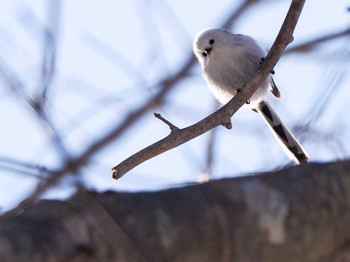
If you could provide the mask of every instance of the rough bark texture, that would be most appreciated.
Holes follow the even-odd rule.
[[[212,181],[205,184],[196,185],[156,192],[134,193],[123,193],[111,192],[99,193],[81,190],[68,201],[42,201],[25,209],[22,213],[14,217],[0,218],[0,261],[168,261],[294,261],[350,261],[350,160],[327,164],[311,164],[258,175]]]

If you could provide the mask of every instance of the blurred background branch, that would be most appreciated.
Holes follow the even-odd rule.
[[[260,121],[248,112],[241,111],[232,119],[234,126],[232,131],[216,130],[134,171],[135,175],[115,183],[110,177],[110,167],[132,153],[164,136],[169,131],[153,118],[153,111],[159,112],[167,119],[171,119],[181,127],[195,122],[214,111],[212,98],[200,74],[200,69],[191,50],[192,39],[199,30],[209,26],[229,28],[235,32],[251,35],[266,46],[270,46],[289,5],[288,1],[243,1],[234,4],[230,1],[221,1],[204,5],[199,1],[190,2],[185,9],[180,3],[147,1],[140,3],[134,0],[122,7],[111,2],[103,4],[55,0],[29,3],[18,1],[4,5],[0,22],[0,120],[2,124],[0,157],[0,176],[3,186],[0,190],[6,192],[0,202],[4,209],[18,211],[42,197],[66,197],[76,189],[77,185],[99,189],[132,190],[161,188],[194,181],[203,174],[216,178],[281,167],[290,164],[268,133],[260,130]],[[340,2],[331,4],[323,3],[316,17],[312,14],[313,3],[309,3],[294,40],[277,66],[275,79],[282,92],[283,102],[278,104],[276,109],[306,145],[312,160],[322,161],[350,157],[350,147],[343,143],[350,128],[344,108],[348,108],[346,86],[349,81],[349,28],[340,15],[347,10]],[[329,17],[338,16],[326,30],[318,16],[322,16],[322,7]],[[21,194],[7,189],[19,186]]]

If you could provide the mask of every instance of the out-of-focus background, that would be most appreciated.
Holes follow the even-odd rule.
[[[74,192],[78,186],[99,190],[155,190],[203,180],[242,175],[281,168],[291,163],[259,115],[242,109],[232,117],[233,128],[229,130],[219,127],[181,146],[142,164],[117,181],[112,180],[111,168],[132,154],[167,135],[169,128],[152,115],[156,111],[179,127],[186,127],[204,118],[218,107],[201,76],[200,67],[192,52],[192,41],[199,31],[207,27],[226,27],[235,32],[252,36],[267,50],[272,44],[286,15],[290,1],[281,0],[231,1],[227,0],[211,1],[116,1],[6,0],[0,4],[0,205],[2,211],[10,209],[28,197],[64,198]],[[350,157],[349,85],[350,51],[350,22],[349,2],[344,0],[332,1],[311,0],[306,3],[294,35],[294,41],[276,66],[274,78],[282,93],[282,100],[270,99],[280,116],[301,141],[313,161],[332,161]]]

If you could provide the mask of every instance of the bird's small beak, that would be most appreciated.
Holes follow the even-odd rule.
[[[212,50],[212,48],[206,48],[205,51],[207,54],[208,56]]]

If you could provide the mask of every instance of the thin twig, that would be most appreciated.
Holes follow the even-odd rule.
[[[207,175],[207,179],[211,179],[213,174],[212,175],[213,170],[214,158],[214,150],[217,134],[217,130],[219,129],[213,129],[209,131],[209,136],[208,138],[206,150],[205,165],[203,172],[203,173]]]
[[[189,55],[189,59],[184,64],[174,75],[167,77],[158,84],[160,87],[158,92],[151,98],[139,107],[125,116],[124,120],[111,128],[109,132],[89,146],[87,148],[83,153],[76,157],[65,162],[63,166],[57,170],[51,173],[49,178],[42,183],[25,199],[14,208],[5,213],[10,216],[18,213],[26,206],[38,200],[45,191],[56,184],[62,177],[64,175],[71,172],[77,172],[86,163],[90,160],[90,158],[114,140],[119,137],[138,120],[153,107],[162,103],[167,95],[176,85],[180,80],[189,75],[196,61],[194,56]],[[237,18],[245,13],[244,11],[257,2],[253,0],[246,0],[232,13],[229,16],[220,27],[226,28],[231,27],[231,25]]]
[[[48,171],[46,167],[44,166],[36,165],[29,163],[6,157],[0,156],[0,168],[9,170],[13,172],[15,172],[21,175],[28,175],[41,179],[46,179]]]
[[[33,109],[35,110],[36,106],[34,105],[36,104],[34,100],[26,93],[23,83],[19,79],[13,71],[4,60],[0,57],[0,77],[2,77],[5,81],[9,88],[17,95],[28,105]]]
[[[164,152],[180,145],[200,135],[217,126],[231,124],[230,117],[251,97],[258,87],[266,78],[276,64],[285,49],[293,37],[293,32],[303,7],[305,0],[293,0],[278,35],[265,60],[255,74],[252,79],[241,92],[240,92],[224,106],[209,116],[195,124],[186,128],[180,129],[175,133],[171,133],[163,139],[138,152],[125,160],[113,168],[112,169],[114,179],[118,179],[133,168],[149,159],[154,157]]]
[[[327,64],[327,69],[323,75],[324,75],[317,86],[318,86],[319,93],[315,95],[314,103],[309,103],[309,110],[305,110],[304,117],[301,119],[304,119],[303,123],[300,124],[300,131],[309,135],[303,136],[304,139],[310,136],[312,130],[316,123],[325,113],[329,108],[327,105],[331,104],[331,100],[337,95],[339,90],[342,86],[341,83],[347,73],[350,64],[349,60],[350,56],[350,48],[349,51],[342,52],[337,54],[333,54],[332,61]]]
[[[39,101],[34,100],[31,96],[27,94],[23,84],[16,75],[13,71],[5,62],[5,61],[0,58],[0,77],[2,76],[6,81],[8,86],[10,87],[13,92],[33,110],[40,121],[41,124],[43,124],[48,133],[56,148],[58,153],[62,159],[62,161],[66,161],[69,157],[68,151],[64,145],[59,131],[57,127],[56,127],[46,111],[41,105]]]
[[[210,179],[212,176],[214,161],[214,151],[216,150],[214,150],[217,138],[217,133],[218,129],[214,129],[209,132],[209,134],[207,144],[206,153],[205,151],[206,157],[205,162],[204,173],[209,177],[206,179]],[[218,108],[218,102],[217,100],[213,100],[214,102],[214,110],[217,110]]]
[[[41,69],[41,81],[38,92],[36,100],[38,100],[38,104],[42,107],[44,107],[51,84],[55,73],[56,61],[57,42],[58,30],[60,19],[60,10],[61,0],[56,0],[54,1],[48,1],[48,19],[47,26],[43,27],[43,33],[43,55]]]
[[[285,54],[291,54],[297,52],[307,52],[314,48],[318,45],[328,41],[334,40],[345,36],[350,36],[350,28],[346,28],[348,29],[337,31],[339,32],[332,33],[328,35],[321,36],[311,40],[288,48],[285,52]]]
[[[163,117],[162,118],[161,114],[157,113],[154,113],[154,116],[162,121],[167,125],[168,125],[170,129],[172,132],[177,130],[179,129],[178,127],[174,125],[169,121]]]

